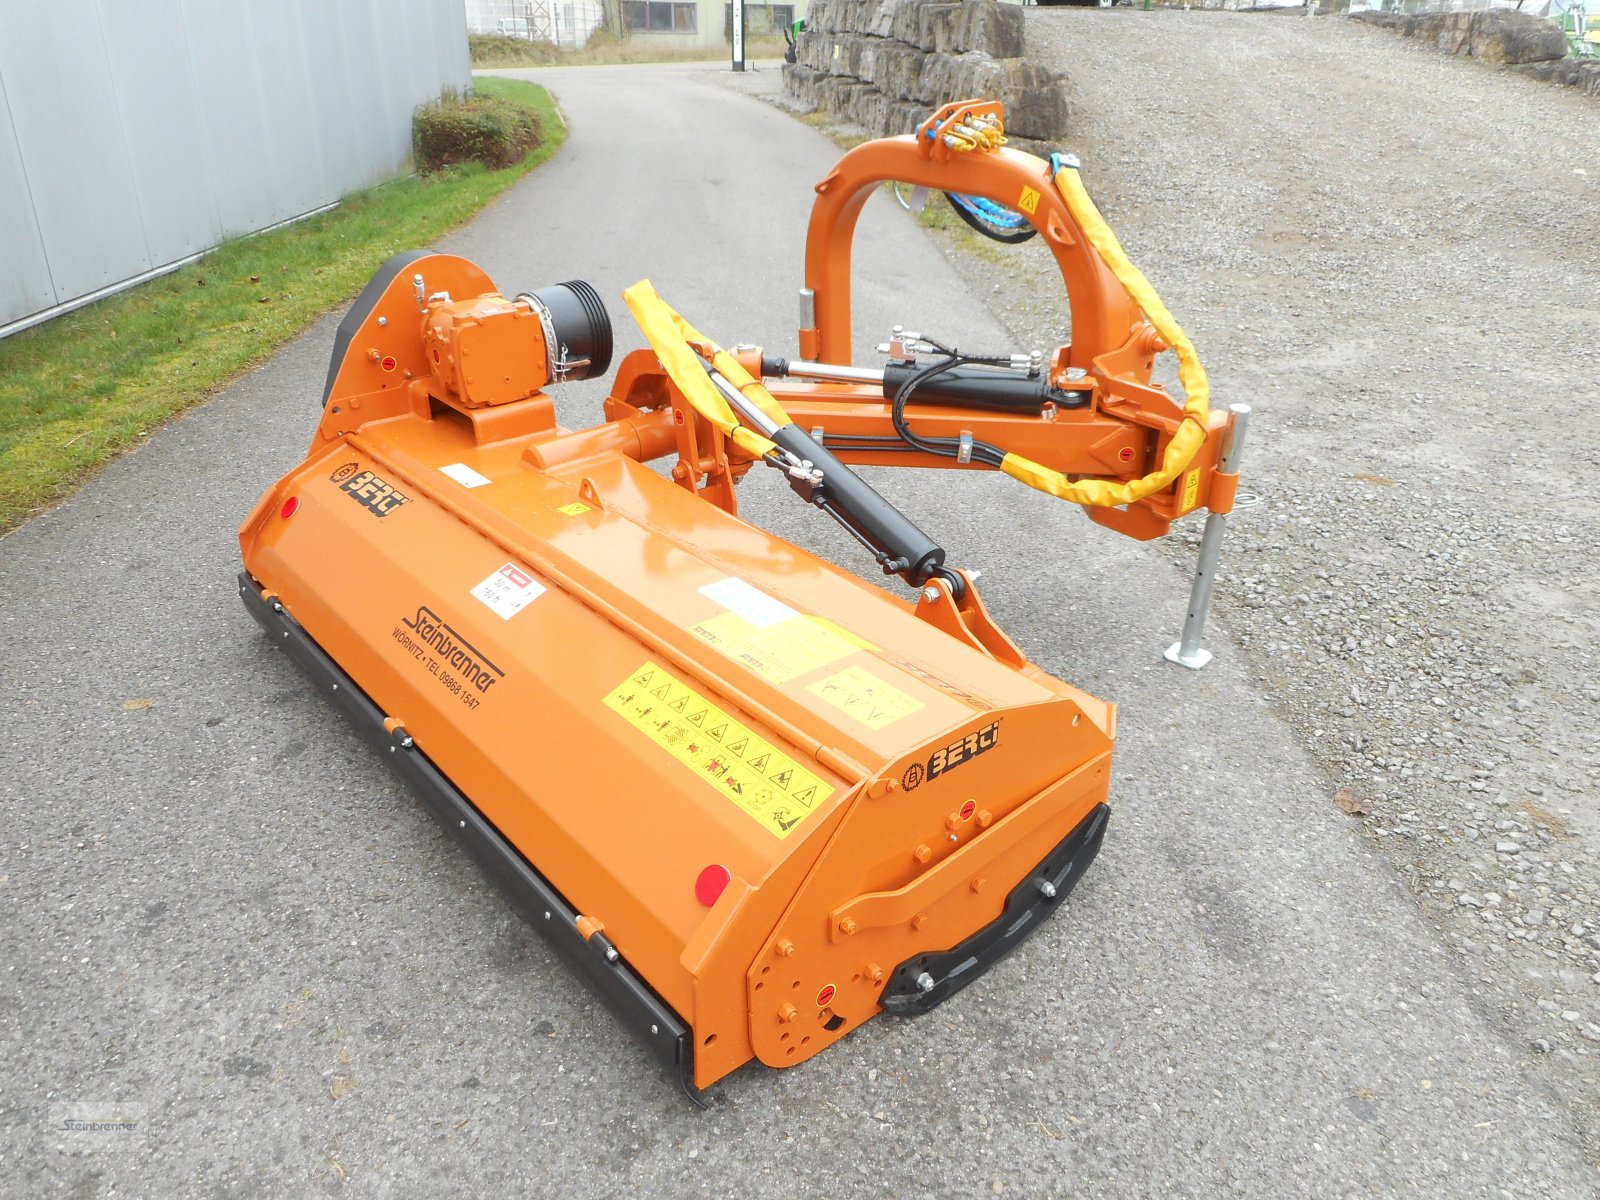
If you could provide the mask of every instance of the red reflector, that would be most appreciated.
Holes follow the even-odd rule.
[[[396,359],[392,356],[385,356],[380,363],[381,368],[386,372],[391,372],[395,370],[397,365]]]
[[[975,801],[970,799],[963,804],[960,810],[960,816],[962,820],[970,820],[974,815],[976,811],[976,806]]]
[[[834,985],[830,984],[824,986],[818,993],[816,999],[816,1003],[819,1008],[828,1006],[834,998],[836,994],[836,989]]]
[[[1119,457],[1121,461],[1128,462],[1134,458],[1134,450],[1130,447],[1124,447],[1119,452]]]
[[[725,866],[718,864],[711,864],[704,868],[697,878],[695,886],[695,894],[700,903],[707,907],[713,906],[731,880],[731,874]]]
[[[291,496],[284,503],[281,508],[280,513],[281,518],[287,519],[293,516],[299,507],[299,502],[298,497]]]

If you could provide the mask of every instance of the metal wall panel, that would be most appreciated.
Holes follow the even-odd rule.
[[[319,131],[322,123],[313,105],[306,42],[310,32],[302,28],[300,11],[293,5],[247,4],[259,66],[263,77],[267,139],[265,155],[270,170],[275,212],[280,220],[338,200],[340,192],[334,166],[327,162],[322,151]]]
[[[41,311],[56,304],[57,299],[37,222],[20,151],[15,136],[3,78],[0,78],[0,324],[30,312]]]
[[[96,7],[83,5],[6,5],[6,33],[0,37],[0,75],[4,79],[16,137],[34,204],[34,213],[58,296],[83,295],[150,267],[134,184]]]
[[[411,112],[446,88],[467,91],[471,81],[462,0],[82,0],[75,4],[0,3],[0,329],[191,256],[225,239],[298,216],[410,169]]]
[[[330,13],[318,0],[301,0],[301,10],[312,10],[316,20],[307,20],[306,27],[317,31],[307,39],[313,105],[324,149],[335,168],[334,177],[340,180],[345,193],[377,183],[382,177],[372,143],[388,118],[375,104],[357,102],[374,96],[367,79],[372,72],[370,57],[360,53],[364,27],[363,3],[343,3]]]
[[[358,0],[339,6],[337,17],[348,58],[348,82],[352,97],[364,98],[364,102],[353,102],[349,124],[358,131],[368,169],[365,183],[373,183],[393,173],[386,123],[380,116],[390,110],[385,89],[385,79],[388,74],[404,67],[385,58],[379,44],[377,14],[369,0]]]
[[[461,36],[457,10],[437,4],[428,4],[433,16],[433,38],[438,62],[437,91],[449,89],[465,90],[471,86],[471,55],[469,43]]]
[[[171,47],[186,44],[180,0],[143,0],[138,5],[101,0],[99,14],[137,198],[152,266],[169,263],[204,250],[218,241],[219,221],[210,184],[204,127],[194,76],[186,61],[171,71],[151,68],[171,58]]]
[[[188,46],[205,132],[205,145],[222,237],[263,228],[293,215],[275,204],[269,130],[267,119],[268,83],[258,59],[248,0],[185,0],[182,6]]]
[[[403,0],[394,0],[382,6],[381,14],[372,12],[374,5],[370,0],[361,6],[369,12],[368,32],[378,54],[378,85],[384,100],[384,111],[404,111],[408,116],[407,128],[403,131],[397,126],[386,127],[381,144],[380,169],[389,174],[401,169],[400,164],[410,160],[409,116],[415,105],[410,99],[415,72],[410,49],[418,44],[409,19],[410,4]]]

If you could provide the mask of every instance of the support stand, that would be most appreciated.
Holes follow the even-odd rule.
[[[1180,639],[1165,651],[1166,660],[1194,670],[1202,669],[1212,660],[1213,654],[1201,645],[1212,599],[1216,572],[1228,514],[1213,512],[1208,515],[1203,534],[1188,608]],[[1220,474],[1232,475],[1237,473],[1251,406],[1247,404],[1236,404],[1229,407],[1230,418],[1218,470]]]

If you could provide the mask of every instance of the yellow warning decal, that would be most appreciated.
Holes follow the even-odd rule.
[[[1040,193],[1030,186],[1024,186],[1019,201],[1019,206],[1025,213],[1032,214],[1036,212],[1040,198]]]
[[[570,517],[574,517],[582,514],[591,511],[590,506],[581,502],[574,502],[560,507],[558,511]]]
[[[826,618],[820,617],[811,617],[811,621],[818,627],[841,638],[858,648],[876,652],[879,648],[875,644],[850,630],[845,628]]]
[[[738,613],[727,611],[702,621],[692,627],[693,632],[726,655],[771,682],[780,684],[839,660],[861,648],[857,640],[848,639],[822,620],[802,615],[795,615],[764,627],[756,625]]]
[[[1200,479],[1199,469],[1188,471],[1184,479],[1182,493],[1182,501],[1180,507],[1180,512],[1186,512],[1194,508],[1197,502]]]
[[[924,707],[922,703],[862,668],[849,665],[839,672],[808,685],[807,690],[831,704],[855,720],[873,730],[880,729]]]
[[[832,796],[834,788],[653,662],[647,661],[607,695],[604,703],[781,840]]]

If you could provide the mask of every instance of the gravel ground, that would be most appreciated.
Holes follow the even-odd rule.
[[[1330,805],[1341,787],[1371,808],[1362,818],[1491,1006],[1499,1010],[1586,1127],[1594,1160],[1600,1073],[1600,768],[1596,653],[1600,459],[1596,435],[1600,182],[1600,108],[1591,100],[1429,51],[1342,20],[1271,20],[1252,14],[1027,9],[1029,56],[1072,72],[1077,131],[1068,139],[1104,212],[1191,334],[1208,365],[1217,401],[1254,404],[1243,485],[1261,501],[1232,520],[1214,619],[1242,646],[1247,669],[1327,772]],[[1035,243],[1007,256],[951,250],[980,292],[1016,294],[993,306],[1025,347],[1059,342],[1064,305],[1047,256]],[[1194,521],[1157,549],[1188,570],[1200,535]]]

